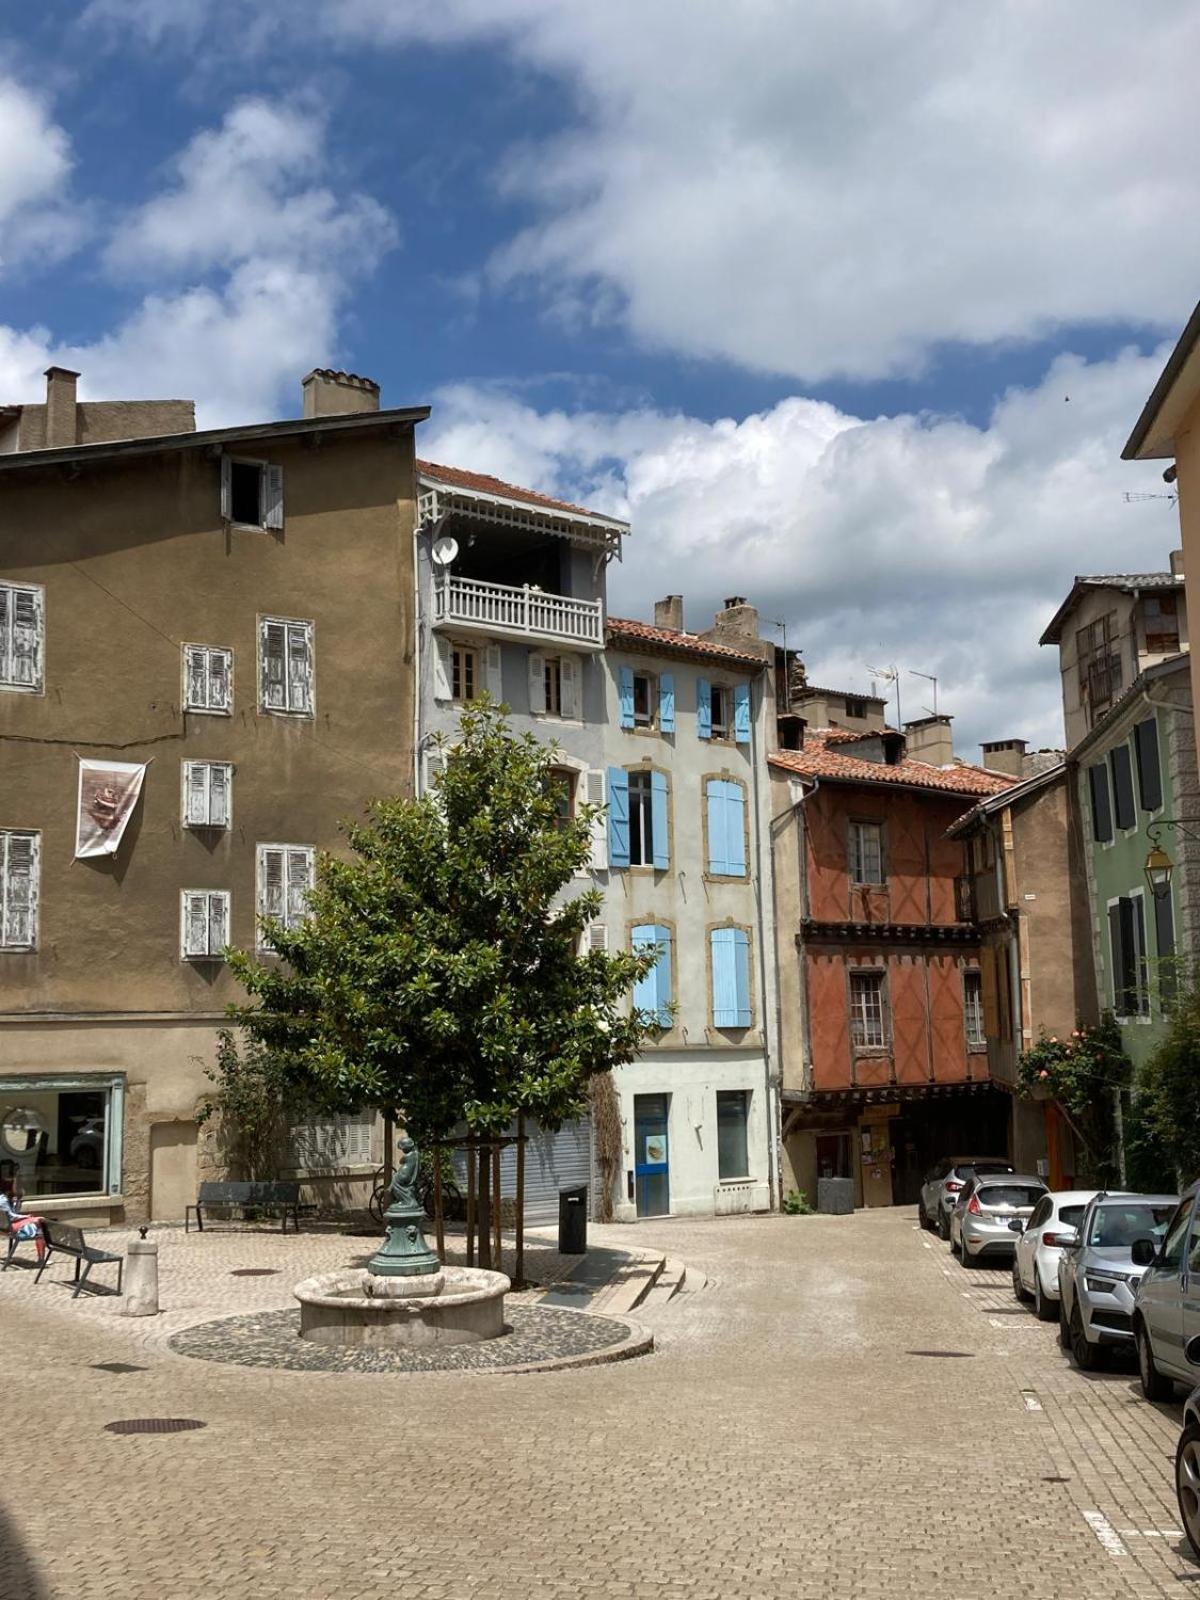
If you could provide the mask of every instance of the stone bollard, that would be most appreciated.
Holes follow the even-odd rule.
[[[124,1276],[125,1316],[147,1316],[159,1314],[158,1267],[158,1245],[147,1240],[143,1229],[142,1237],[128,1245]]]

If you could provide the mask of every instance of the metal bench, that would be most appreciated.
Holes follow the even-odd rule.
[[[43,1232],[47,1248],[45,1256],[36,1273],[35,1283],[40,1282],[41,1275],[54,1256],[60,1254],[74,1257],[76,1263],[72,1298],[76,1298],[85,1285],[93,1266],[103,1264],[116,1264],[118,1268],[116,1294],[122,1294],[123,1255],[88,1246],[81,1228],[49,1218],[43,1220]]]
[[[265,1181],[255,1182],[207,1181],[201,1183],[196,1204],[185,1206],[185,1232],[190,1232],[191,1215],[195,1215],[198,1231],[204,1231],[204,1215],[216,1211],[241,1212],[244,1220],[247,1212],[277,1212],[281,1217],[281,1230],[286,1232],[289,1215],[296,1232],[300,1232],[299,1217],[299,1181]]]

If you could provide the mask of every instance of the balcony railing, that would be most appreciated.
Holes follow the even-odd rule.
[[[441,573],[434,583],[434,626],[451,626],[496,636],[552,641],[579,649],[601,649],[604,644],[603,603],[554,594],[530,585],[512,586]]]

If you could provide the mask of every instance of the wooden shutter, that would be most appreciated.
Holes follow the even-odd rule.
[[[712,693],[710,681],[701,678],[697,680],[697,698],[696,725],[697,737],[707,740],[712,739]]]
[[[664,733],[675,733],[675,690],[673,674],[664,673],[659,676],[658,687],[658,708],[659,730]]]
[[[732,875],[738,876],[746,874],[745,821],[745,789],[738,781],[728,781],[725,786],[725,814],[726,836],[725,848],[726,870]]]
[[[228,924],[229,918],[229,896],[227,892],[219,891],[208,894],[208,954],[218,957],[229,942]]]
[[[1154,912],[1156,945],[1158,989],[1161,1007],[1165,1012],[1170,1010],[1176,997],[1178,988],[1175,955],[1175,940],[1173,903],[1170,889],[1162,897],[1154,896]]]
[[[39,841],[37,835],[8,832],[0,835],[0,947],[30,949],[36,946],[37,908],[39,873]]]
[[[630,863],[630,834],[628,773],[622,768],[610,767],[608,771],[608,851],[610,866],[615,867],[628,867]]]
[[[1108,767],[1102,762],[1088,768],[1089,789],[1092,815],[1092,827],[1093,837],[1096,842],[1107,843],[1112,840],[1113,833],[1108,780]]]
[[[503,701],[502,648],[499,643],[489,643],[484,646],[483,652],[486,690],[493,702],[498,705]]]
[[[544,713],[546,709],[545,682],[545,656],[539,652],[530,652],[528,658],[528,693],[530,713],[536,715]]]
[[[659,1025],[664,1028],[670,1028],[673,1022],[672,1007],[673,995],[671,930],[664,926],[657,926],[654,931],[658,954],[658,961],[654,970],[656,978],[656,997]]]
[[[607,817],[601,810],[593,817],[591,827],[592,842],[590,864],[593,870],[605,870],[609,866]],[[605,783],[603,770],[593,769],[586,773],[586,799],[588,805],[603,807],[605,803]]]
[[[211,763],[209,769],[208,823],[215,828],[227,828],[231,821],[231,790],[232,768],[229,763]]]
[[[710,931],[710,942],[713,1025],[718,1028],[730,1028],[738,1026],[736,960],[734,935],[737,930],[730,928],[717,928]]]
[[[264,621],[261,628],[261,697],[263,709],[270,711],[285,711],[287,707],[287,628],[284,623],[275,621]]]
[[[725,786],[721,780],[709,779],[706,786],[708,845],[708,871],[713,874],[726,875],[730,870],[727,864],[726,853]]]
[[[17,588],[11,591],[12,615],[12,680],[16,686],[33,689],[41,686],[42,625],[42,591],[31,588]]]
[[[452,647],[449,641],[438,635],[434,641],[433,664],[433,688],[434,698],[439,701],[449,702],[453,698],[452,675]]]
[[[208,709],[215,711],[229,711],[232,705],[232,681],[233,663],[232,650],[215,648],[208,651]]]
[[[227,456],[222,456],[220,464],[221,469],[220,478],[220,514],[223,520],[227,522],[232,520],[232,460]]]
[[[669,832],[668,787],[667,775],[657,771],[651,771],[651,805],[653,864],[656,869],[664,870],[669,867],[670,836]]]
[[[1153,716],[1137,724],[1134,731],[1134,738],[1137,761],[1140,798],[1142,809],[1149,811],[1159,810],[1163,802],[1157,720]]]
[[[561,679],[561,713],[564,718],[575,720],[582,718],[581,665],[578,657],[568,654],[562,656],[560,661]]]
[[[287,863],[286,924],[290,930],[301,924],[307,914],[308,892],[311,887],[313,857],[311,850],[300,848],[287,850]]]
[[[619,669],[619,726],[624,729],[631,729],[635,726],[634,711],[634,674],[632,666],[622,665]]]
[[[285,911],[285,852],[279,847],[260,847],[259,915],[282,919]]]
[[[749,744],[751,735],[750,685],[743,683],[734,686],[733,694],[734,702],[734,730],[735,742],[739,744]]]
[[[209,651],[204,647],[188,646],[185,652],[185,704],[190,709],[207,709],[209,701],[208,686],[208,675]]]
[[[658,1015],[659,1008],[657,970],[657,965],[635,983],[632,996],[632,1002],[635,1008]],[[633,927],[631,934],[631,943],[634,953],[640,953],[657,945],[656,928],[652,925],[644,924]]]
[[[1123,830],[1132,828],[1137,824],[1130,749],[1128,743],[1123,741],[1112,749],[1110,756],[1113,784],[1113,808],[1117,826]]]
[[[261,469],[261,491],[263,511],[263,526],[268,529],[282,530],[284,526],[283,497],[283,471],[282,466],[271,464],[264,464]]]
[[[191,827],[206,827],[210,821],[209,805],[209,783],[210,767],[207,763],[190,761],[184,763],[184,822]]]
[[[588,946],[590,950],[601,952],[607,952],[609,945],[608,929],[606,924],[594,922],[588,926]]]
[[[981,969],[984,1024],[985,1034],[991,1038],[999,1038],[1000,1034],[997,986],[997,952],[994,946],[985,945],[981,952]]]
[[[1108,907],[1108,915],[1110,946],[1110,968],[1113,1010],[1119,1015],[1127,1014],[1125,1008],[1128,1003],[1124,978],[1125,968],[1125,959],[1121,910],[1123,902],[1119,900]]]
[[[209,952],[209,921],[208,896],[206,892],[184,890],[182,896],[182,919],[181,942],[183,957],[192,959],[207,956]]]
[[[313,703],[312,682],[312,627],[309,623],[295,622],[287,624],[288,666],[287,709],[298,714],[307,714],[311,712]]]

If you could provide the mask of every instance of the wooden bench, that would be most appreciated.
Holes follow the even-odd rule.
[[[76,1298],[85,1285],[93,1266],[103,1264],[116,1264],[118,1268],[116,1294],[122,1293],[123,1255],[88,1246],[81,1228],[46,1217],[43,1221],[43,1232],[47,1248],[45,1256],[35,1276],[35,1283],[39,1281],[46,1267],[56,1254],[71,1256],[76,1260],[72,1298]]]
[[[201,1183],[197,1203],[185,1207],[185,1232],[190,1232],[191,1215],[195,1214],[198,1231],[204,1231],[205,1212],[225,1211],[229,1212],[240,1211],[244,1220],[246,1212],[278,1213],[281,1217],[282,1231],[286,1232],[289,1215],[292,1220],[295,1231],[299,1233],[299,1181],[263,1181],[257,1182],[207,1181]]]

